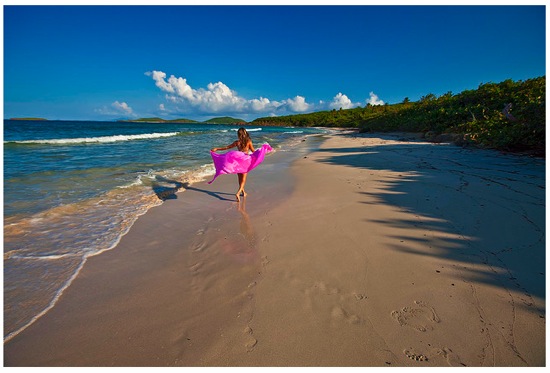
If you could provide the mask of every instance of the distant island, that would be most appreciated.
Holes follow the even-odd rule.
[[[12,120],[31,121],[47,121],[47,119],[43,118],[36,118],[30,117],[28,118],[11,118],[8,120]]]
[[[344,108],[280,116],[259,117],[249,122],[242,119],[227,117],[217,117],[201,122],[184,118],[168,120],[157,117],[119,120],[118,122],[151,123],[228,124],[232,125],[353,128],[365,133],[372,132],[409,132],[422,133],[427,140],[437,142],[453,142],[462,146],[477,146],[544,157],[546,149],[546,113],[545,108],[546,76],[516,81],[510,79],[497,83],[481,83],[477,89],[466,90],[456,94],[450,92],[437,96],[430,92],[415,102],[406,97],[400,103],[377,105],[367,103],[364,107]],[[13,118],[10,120],[45,120],[41,118]]]
[[[156,123],[197,123],[199,122],[190,119],[182,118],[171,120],[167,120],[162,118],[156,117],[150,117],[152,118],[147,118],[131,119],[117,120],[120,122],[135,122]]]
[[[151,118],[143,118],[127,120],[119,120],[119,122],[156,123],[192,123],[203,124],[201,123],[210,124],[246,124],[246,120],[236,118],[228,117],[220,117],[212,118],[206,121],[202,122],[184,118],[169,120],[157,117],[153,117]]]
[[[203,123],[214,124],[244,124],[248,123],[245,120],[236,118],[228,117],[216,117],[218,118],[213,118],[206,121]]]
[[[248,123],[242,119],[225,116],[226,117],[217,117],[201,122],[185,118],[171,119],[172,120],[165,119],[158,117],[153,117],[133,119],[121,119],[116,121],[119,122],[142,123],[185,123],[208,124],[240,124],[244,125]],[[7,120],[20,121],[48,121],[48,119],[35,117],[20,117],[18,118],[10,118]]]

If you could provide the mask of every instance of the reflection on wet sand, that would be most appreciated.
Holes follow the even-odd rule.
[[[256,234],[249,215],[246,210],[246,197],[241,199],[237,204],[237,209],[241,216],[239,224],[239,232],[235,237],[235,239],[227,240],[224,246],[224,252],[231,255],[240,262],[251,262],[258,258],[257,243]]]
[[[240,232],[244,237],[247,242],[250,249],[256,250],[256,235],[249,216],[246,210],[246,198],[243,198],[239,204],[238,202],[238,210],[241,214],[240,228]]]

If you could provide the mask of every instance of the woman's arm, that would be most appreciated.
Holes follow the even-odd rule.
[[[222,150],[227,150],[231,148],[236,147],[238,143],[238,141],[236,141],[231,144],[225,147],[217,148],[212,148],[211,151],[214,152]]]

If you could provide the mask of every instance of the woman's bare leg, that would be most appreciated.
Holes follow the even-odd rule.
[[[241,194],[246,197],[247,193],[244,190],[244,189],[246,182],[247,177],[247,173],[241,174],[240,172],[238,175],[239,187],[239,189],[236,194],[236,197],[239,202],[240,200],[240,196]]]
[[[244,187],[245,189],[245,185],[247,180],[247,173],[244,173],[242,177],[242,186],[241,191],[242,189],[242,194],[245,198],[247,196],[247,192],[246,194]]]
[[[239,173],[238,175],[237,173],[238,177],[239,188],[238,190],[236,194],[235,194],[237,201],[240,201],[240,194],[242,182],[242,174]]]

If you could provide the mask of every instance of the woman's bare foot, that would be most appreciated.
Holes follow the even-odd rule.
[[[240,196],[246,197],[247,195],[247,193],[243,190],[244,191],[240,191],[235,194],[237,201],[240,201]]]

